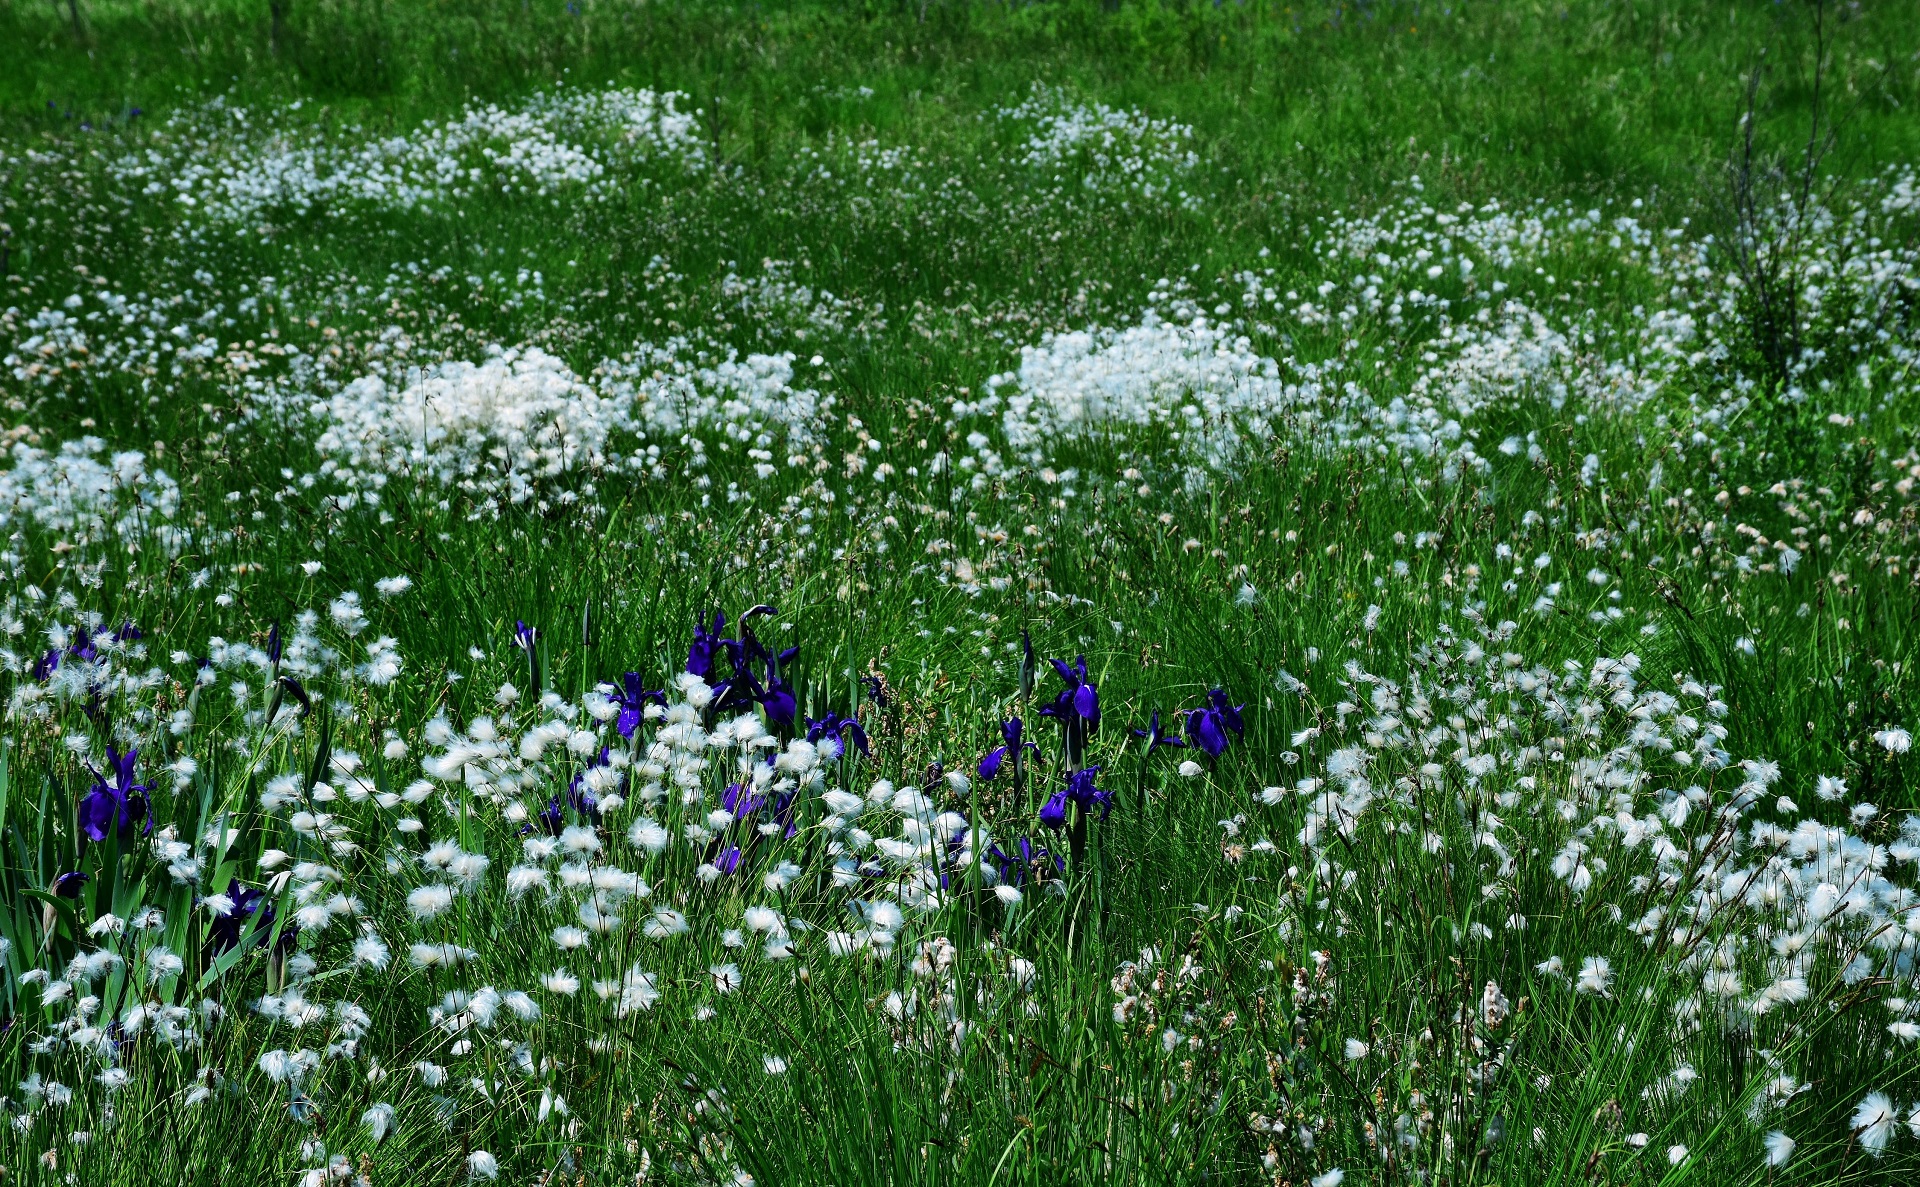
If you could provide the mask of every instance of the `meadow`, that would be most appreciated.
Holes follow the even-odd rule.
[[[690,3],[667,0],[0,0],[0,692],[0,1183],[561,1184],[1878,1184],[1920,1180],[1920,682],[1920,5],[1904,2]]]

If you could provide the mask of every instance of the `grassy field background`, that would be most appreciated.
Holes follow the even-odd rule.
[[[1915,801],[1915,410],[1920,308],[1911,163],[1920,151],[1920,8],[1911,3],[1236,4],[11,3],[0,6],[0,348],[9,426],[5,828],[5,1177],[22,1181],[723,1182],[1898,1182],[1920,1170]],[[664,851],[626,840],[645,795],[597,820],[565,799],[614,729],[588,720],[601,681],[670,689],[697,623],[757,605],[806,718],[858,716],[873,754],[823,762],[824,787],[920,786],[932,806],[869,801],[920,853],[835,880],[850,826],[810,792],[797,830],[683,841],[733,776],[717,757],[694,801],[663,793]],[[343,465],[320,434],[370,375],[396,393],[498,348],[548,351],[572,401],[688,376],[649,408],[720,390],[739,405],[648,427],[633,466],[567,461],[517,502],[424,463]],[[284,171],[449,126],[488,106],[529,116],[462,149],[477,177],[323,193]],[[1112,391],[1145,374],[1153,423],[1020,429],[984,394],[1037,391],[1078,330]],[[389,804],[487,718],[512,749],[547,719],[596,735],[499,796],[457,772]],[[1087,756],[1114,802],[1054,831],[1040,813],[1077,759],[1038,709],[1082,655],[1104,712]],[[508,893],[546,802],[599,840],[581,865],[643,874],[650,901],[564,882]],[[677,93],[686,124],[651,148],[550,106],[619,90]],[[108,745],[139,748],[154,829],[84,826]],[[1128,729],[1204,708],[1216,687],[1245,717],[1222,755],[1148,750]],[[1273,360],[1275,412],[1186,416],[1188,399],[1260,387],[1206,370],[1218,358]],[[585,179],[499,164],[488,146],[560,139],[609,163]],[[229,882],[318,921],[219,941]],[[442,840],[491,861],[439,912],[412,906]],[[1019,712],[1047,764],[1016,790],[978,766]],[[940,810],[1010,849],[1025,835],[1067,861],[983,867]],[[728,353],[792,355],[781,391],[701,373]],[[587,892],[627,908],[584,949],[554,948]],[[1786,362],[1753,280],[1763,274],[1795,293]],[[259,650],[300,635],[304,713]],[[806,388],[834,402],[776,427],[785,392]],[[95,436],[104,494],[60,448]],[[774,896],[786,924],[730,940]],[[644,963],[659,1002],[616,1006]],[[417,942],[471,951],[452,965],[402,955]],[[654,908],[685,914],[685,936],[648,934]],[[481,1011],[482,985],[538,1003]],[[609,994],[542,980],[562,964]],[[1389,408],[1438,394],[1431,423]],[[1023,630],[1041,661],[1022,695]]]

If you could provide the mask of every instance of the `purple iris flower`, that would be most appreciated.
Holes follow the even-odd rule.
[[[92,662],[98,659],[98,652],[92,641],[92,633],[84,626],[79,628],[75,637],[68,649],[70,655],[87,662]]]
[[[516,620],[513,638],[516,646],[524,650],[531,652],[535,644],[538,633],[537,629],[529,626],[522,620]]]
[[[756,607],[743,616],[740,640],[719,638],[718,632],[724,627],[725,616],[716,611],[710,629],[696,624],[696,637],[689,653],[687,671],[711,683],[715,695],[708,712],[715,714],[738,711],[757,704],[763,708],[770,724],[784,736],[791,733],[798,713],[797,698],[790,683],[781,675],[781,667],[797,657],[798,647],[772,652],[745,625],[747,618],[757,613],[772,613],[771,607]],[[730,675],[714,684],[714,674],[729,669]],[[757,672],[764,672],[764,684]]]
[[[643,718],[645,705],[650,702],[665,707],[666,698],[664,690],[646,690],[639,673],[629,672],[623,675],[621,685],[608,699],[620,709],[615,727],[622,736],[631,739]]]
[[[210,955],[217,955],[238,945],[251,922],[261,931],[270,930],[275,920],[275,908],[261,890],[243,887],[235,880],[231,880],[225,896],[233,903],[224,913],[215,917],[209,927],[208,946]],[[291,924],[283,933],[283,942],[287,933],[292,931]]]
[[[883,710],[889,707],[890,701],[883,678],[877,675],[862,676],[862,681],[867,687],[869,699]]]
[[[1057,720],[1062,728],[1068,767],[1078,766],[1090,735],[1098,729],[1100,718],[1100,708],[1097,687],[1089,680],[1084,654],[1071,665],[1057,659],[1050,661],[1065,685],[1052,702],[1038,709],[1040,716]]]
[[[1229,744],[1228,731],[1236,737],[1244,737],[1244,721],[1240,713],[1245,706],[1233,706],[1223,689],[1210,690],[1208,707],[1190,711],[1187,715],[1187,733],[1194,744],[1215,759],[1224,753]]]
[[[123,756],[110,743],[107,748],[108,767],[112,774],[111,779],[94,770],[95,783],[80,805],[81,826],[91,840],[103,843],[110,831],[116,831],[123,839],[130,835],[132,823],[144,821],[144,832],[151,832],[152,823],[148,809],[148,786],[133,782],[138,749],[130,748]]]
[[[1161,724],[1159,711],[1151,713],[1149,728],[1145,730],[1135,729],[1130,732],[1134,737],[1148,739],[1147,755],[1151,755],[1155,750],[1162,747],[1175,748],[1185,748],[1186,742],[1164,730]]]
[[[1208,710],[1193,710],[1188,714],[1187,723],[1188,734],[1196,746],[1213,758],[1218,758],[1227,748],[1229,740],[1223,727],[1217,719],[1217,715]]]
[[[797,810],[799,798],[799,789],[795,788],[775,797],[768,813],[776,824],[784,826],[784,836],[789,839],[797,834]]]
[[[32,670],[32,678],[36,681],[46,681],[58,667],[63,654],[60,649],[56,648],[47,651],[37,660]]]
[[[1039,747],[1030,741],[1023,741],[1023,723],[1021,718],[1015,716],[1002,724],[1001,729],[1004,744],[996,748],[981,760],[977,770],[981,779],[988,781],[994,779],[1008,758],[1013,755],[1017,760],[1019,751],[1024,748],[1038,755]]]
[[[59,875],[54,879],[50,889],[56,896],[71,899],[77,899],[81,892],[83,885],[91,879],[85,872],[71,871]]]
[[[1244,721],[1242,714],[1246,704],[1236,706],[1230,705],[1230,699],[1223,689],[1215,688],[1208,693],[1211,709],[1220,716],[1221,722],[1234,732],[1237,738],[1244,738]]]
[[[570,782],[568,792],[568,802],[575,812],[595,826],[599,826],[602,821],[597,797],[583,785],[587,772],[597,768],[611,766],[611,752],[609,747],[603,746],[597,759],[584,770],[576,774]]]
[[[115,632],[113,637],[117,642],[124,643],[132,642],[144,637],[144,633],[130,620],[125,620],[120,628]]]
[[[557,797],[550,797],[547,805],[538,813],[537,818],[540,827],[547,835],[558,837],[565,829],[565,816],[563,807]]]
[[[829,711],[819,719],[807,718],[807,741],[815,744],[828,737],[833,737],[858,750],[864,757],[871,758],[869,741],[866,733],[857,719]]]
[[[1064,718],[1069,712],[1088,723],[1090,728],[1098,728],[1100,709],[1097,688],[1090,680],[1084,655],[1080,655],[1072,666],[1058,659],[1050,661],[1066,686],[1053,703],[1053,716]]]
[[[765,802],[764,798],[756,798],[752,793],[751,785],[740,782],[728,784],[722,796],[722,807],[737,820],[746,818]]]
[[[1097,687],[1090,681],[1084,656],[1080,656],[1072,666],[1058,659],[1050,661],[1065,685],[1050,704],[1041,706],[1039,715],[1059,721],[1064,732],[1069,763],[1076,764],[1085,746],[1088,736],[1099,727],[1100,709]]]
[[[750,667],[754,665],[769,666],[773,661],[773,655],[748,625],[743,615],[740,625],[740,637],[736,642],[735,648],[730,651],[733,665],[737,668],[743,665]]]
[[[1039,820],[1042,826],[1055,830],[1064,829],[1067,819],[1067,792],[1063,789],[1058,791],[1043,804],[1039,814]]]
[[[267,652],[270,664],[277,669],[281,661],[283,650],[283,642],[279,624],[276,622],[271,625],[268,639]]]
[[[1067,799],[1081,809],[1082,813],[1090,813],[1095,806],[1101,807],[1101,818],[1103,822],[1111,811],[1112,801],[1111,793],[1096,786],[1095,779],[1102,768],[1098,766],[1090,766],[1070,773],[1065,793]]]
[[[750,670],[742,665],[734,668],[732,675],[713,685],[714,698],[708,711],[715,715],[743,710],[760,701],[765,693]]]
[[[685,671],[705,681],[711,681],[714,673],[715,663],[723,646],[731,648],[734,641],[721,638],[721,632],[725,629],[726,619],[724,613],[716,610],[712,617],[710,627],[696,621],[695,636],[690,647]]]
[[[1017,856],[1008,853],[995,844],[988,849],[988,857],[996,866],[1000,882],[1023,886],[1030,873],[1051,866],[1054,876],[1065,875],[1065,861],[1043,846],[1037,846],[1027,837],[1021,837],[1016,844]]]
[[[689,671],[693,672],[697,659],[708,667],[705,674],[694,672],[712,684],[715,696],[708,711],[712,714],[735,712],[763,702],[767,694],[755,675],[754,662],[758,659],[767,665],[769,676],[773,675],[771,657],[750,630],[743,630],[740,640],[716,638],[717,630],[725,617],[717,612],[714,617],[715,631],[711,633],[696,627],[696,639],[690,652]],[[724,671],[730,674],[715,683],[714,676]]]
[[[728,846],[714,859],[714,865],[724,874],[730,875],[738,871],[743,856],[741,849],[737,846]]]

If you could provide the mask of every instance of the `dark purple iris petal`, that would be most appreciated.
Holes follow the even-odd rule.
[[[736,782],[729,785],[724,792],[722,798],[722,807],[738,820],[750,815],[765,802],[764,798],[756,798],[748,784]]]
[[[1068,798],[1066,790],[1062,789],[1049,798],[1040,810],[1039,821],[1045,827],[1057,830],[1064,828],[1066,823]]]
[[[1211,757],[1218,758],[1228,747],[1228,739],[1217,714],[1210,710],[1193,710],[1188,714],[1187,725],[1188,735],[1195,745]]]
[[[995,865],[1001,884],[1023,885],[1032,874],[1050,872],[1054,876],[1063,875],[1066,867],[1064,859],[1045,847],[1034,844],[1030,838],[1023,835],[1016,844],[1014,853],[1009,853],[995,844],[988,849],[987,858]]]
[[[1058,721],[1065,732],[1069,762],[1076,762],[1086,743],[1087,737],[1099,728],[1100,708],[1097,687],[1090,681],[1084,655],[1070,665],[1058,658],[1050,661],[1065,686],[1052,701],[1038,710],[1040,715]]]
[[[782,677],[775,675],[770,680],[760,700],[770,725],[777,731],[788,731],[792,729],[797,712],[797,700],[791,688]]]

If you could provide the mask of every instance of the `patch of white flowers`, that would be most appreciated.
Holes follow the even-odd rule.
[[[627,162],[662,159],[693,167],[706,159],[693,111],[681,109],[686,96],[641,89],[540,94],[511,111],[495,105],[473,106],[446,122],[428,122],[403,135],[377,136],[355,126],[339,130],[295,118],[298,106],[276,111],[254,111],[220,101],[169,116],[152,146],[119,159],[114,172],[146,195],[172,201],[197,220],[248,227],[268,218],[366,210],[446,210],[486,193],[521,199],[550,199],[567,190],[590,200],[612,193],[610,171]]]
[[[66,442],[53,452],[16,440],[11,449],[12,468],[0,472],[0,532],[28,525],[62,536],[72,545],[116,540],[124,545],[152,539],[170,555],[177,554],[191,538],[186,528],[173,524],[180,511],[180,488],[165,470],[150,466],[147,457],[137,450],[108,453],[106,441],[90,436]]]
[[[1745,1120],[1763,1131],[1786,1101],[1810,1088],[1796,1070],[1839,996],[1857,999],[1874,1025],[1848,1028],[1845,1058],[1863,1078],[1903,1057],[1920,1031],[1914,1000],[1920,993],[1920,815],[1907,814],[1872,840],[1858,831],[1882,817],[1876,805],[1858,804],[1840,824],[1804,815],[1775,789],[1781,770],[1766,760],[1737,761],[1722,748],[1727,709],[1715,690],[1685,676],[1645,685],[1634,654],[1545,667],[1505,649],[1514,624],[1503,623],[1466,638],[1449,633],[1420,649],[1405,677],[1391,680],[1347,662],[1333,732],[1305,731],[1294,743],[1332,745],[1294,788],[1268,788],[1261,800],[1296,822],[1297,865],[1322,901],[1313,920],[1283,904],[1276,926],[1342,952],[1341,934],[1369,926],[1377,902],[1444,864],[1453,883],[1473,897],[1479,922],[1456,926],[1456,944],[1533,949],[1535,976],[1594,1003],[1631,1000],[1678,983],[1670,1014],[1644,1041],[1660,1044],[1676,1077],[1643,1087],[1650,1106],[1663,1108],[1694,1078],[1686,1058],[1703,1029],[1765,1047],[1772,1087],[1752,1099]],[[1541,899],[1519,891],[1542,878],[1578,910],[1547,916]],[[1390,876],[1349,856],[1397,848],[1407,865]],[[1845,782],[1824,777],[1813,791],[1820,802],[1845,798]]]
[[[1038,465],[1051,445],[1156,430],[1190,467],[1228,470],[1252,443],[1277,433],[1411,461],[1429,458],[1446,478],[1490,465],[1481,435],[1492,418],[1542,427],[1572,414],[1632,419],[1664,439],[1676,456],[1727,443],[1726,429],[1750,407],[1759,379],[1740,369],[1743,285],[1721,248],[1678,227],[1659,233],[1632,214],[1539,205],[1517,214],[1496,203],[1441,211],[1421,198],[1417,181],[1407,199],[1372,216],[1335,216],[1317,229],[1314,245],[1327,277],[1309,292],[1276,289],[1272,270],[1240,272],[1238,298],[1204,306],[1185,281],[1158,281],[1137,324],[1054,332],[1022,350],[1018,369],[990,378],[987,397],[967,407],[973,413],[999,412],[1008,446]],[[1890,400],[1913,385],[1920,333],[1904,296],[1920,286],[1920,250],[1910,246],[1912,172],[1905,169],[1866,185],[1843,205],[1802,215],[1802,247],[1785,271],[1801,289],[1807,340],[1835,343],[1859,359],[1859,376]],[[1618,322],[1599,319],[1578,282],[1558,280],[1552,270],[1582,271],[1572,253],[1606,255],[1624,275],[1667,291],[1666,304],[1639,305]],[[1356,335],[1369,326],[1408,341],[1393,359],[1362,354]],[[1809,345],[1791,365],[1807,375],[1834,347]],[[1514,436],[1497,442],[1504,452],[1530,451],[1531,439]],[[1811,379],[1784,394],[1795,402],[1815,398]],[[1317,339],[1334,346],[1315,359],[1306,347]],[[1275,341],[1290,351],[1270,356],[1261,348]]]
[[[1088,196],[1120,201],[1145,200],[1197,211],[1200,199],[1181,188],[1184,178],[1199,166],[1190,127],[1133,110],[1075,101],[1059,90],[1038,85],[1026,102],[996,112],[998,119],[1028,133],[1017,147],[1019,164],[1062,187],[1075,183]]]
[[[413,475],[427,484],[458,487],[480,497],[497,495],[516,505],[536,495],[540,483],[574,470],[604,467],[610,436],[626,425],[625,413],[580,379],[558,359],[537,348],[501,350],[477,364],[461,361],[445,363],[397,391],[379,376],[362,377],[311,409],[326,426],[315,443],[326,464],[322,472],[373,500],[391,476]]]

